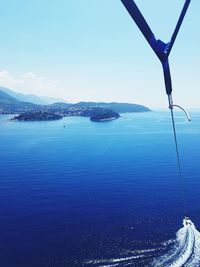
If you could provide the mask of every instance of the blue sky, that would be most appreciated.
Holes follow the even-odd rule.
[[[0,31],[1,35],[0,48],[0,84],[14,89],[21,92],[61,97],[73,102],[84,100],[89,101],[111,101],[140,103],[155,108],[167,107],[167,100],[165,92],[161,66],[158,60],[146,42],[120,1],[112,0],[79,0],[75,1],[63,0],[54,1],[48,0],[32,0],[28,1],[20,0],[10,0],[1,2],[0,17]],[[200,54],[199,50],[200,38],[199,28],[200,20],[200,1],[192,0],[190,7],[172,52],[170,60],[174,91],[174,98],[177,103],[187,107],[199,107],[199,82],[200,78],[199,71]],[[175,25],[184,1],[136,0],[137,4],[145,15],[156,37],[168,41]]]

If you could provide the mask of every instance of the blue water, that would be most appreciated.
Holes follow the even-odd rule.
[[[9,116],[0,115],[0,267],[39,267],[108,266],[109,259],[117,259],[130,256],[138,251],[151,250],[144,256],[135,258],[130,261],[123,261],[115,266],[145,266],[150,266],[153,260],[164,252],[166,241],[173,239],[181,224],[185,212],[182,199],[186,201],[186,210],[198,229],[200,229],[200,167],[199,163],[200,155],[200,112],[191,112],[192,122],[188,123],[182,113],[176,113],[177,130],[184,183],[179,180],[173,136],[170,116],[169,112],[153,112],[137,114],[123,114],[122,118],[114,121],[103,123],[91,123],[88,118],[72,117],[53,122],[12,122],[8,120]]]

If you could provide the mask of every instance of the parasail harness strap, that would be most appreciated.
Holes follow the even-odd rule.
[[[190,4],[191,0],[185,0],[184,4],[177,23],[174,31],[169,42],[167,44],[161,40],[157,39],[140,11],[136,4],[134,0],[121,0],[121,1],[136,24],[142,33],[148,43],[159,59],[162,65],[165,83],[166,95],[167,93],[169,103],[169,107],[171,114],[175,143],[178,166],[180,177],[182,177],[181,170],[179,152],[175,124],[173,110],[174,106],[180,108],[186,115],[188,120],[191,120],[189,115],[181,106],[173,104],[172,97],[172,84],[170,71],[169,60],[169,56],[183,21],[186,13]],[[184,185],[182,184],[183,188],[182,192],[184,192]],[[183,179],[181,179],[181,180],[183,184]],[[184,202],[184,196],[183,198],[183,204]]]

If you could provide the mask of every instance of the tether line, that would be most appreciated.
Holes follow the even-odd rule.
[[[182,202],[185,215],[186,213],[186,207],[185,196],[184,183],[182,174],[180,161],[179,150],[178,146],[176,130],[174,117],[173,110],[173,106],[170,106],[171,115],[172,121],[173,131],[175,144],[176,152],[176,156],[178,165],[178,169],[180,178],[180,183],[182,188],[181,189],[182,195],[181,193],[182,197]]]

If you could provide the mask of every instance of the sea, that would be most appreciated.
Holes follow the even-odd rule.
[[[156,111],[144,113],[122,113],[120,119],[107,122],[91,122],[88,118],[78,117],[66,117],[62,120],[45,122],[18,122],[9,120],[12,115],[0,115],[0,267],[69,267],[84,266],[88,267],[97,266],[131,266],[135,267],[156,266],[165,267],[200,266],[200,233],[200,164],[200,111],[191,111],[192,122],[188,122],[183,113],[175,112],[175,117],[181,166],[182,177],[179,176],[170,112],[164,111]],[[183,226],[183,218],[187,215],[192,222]]]

